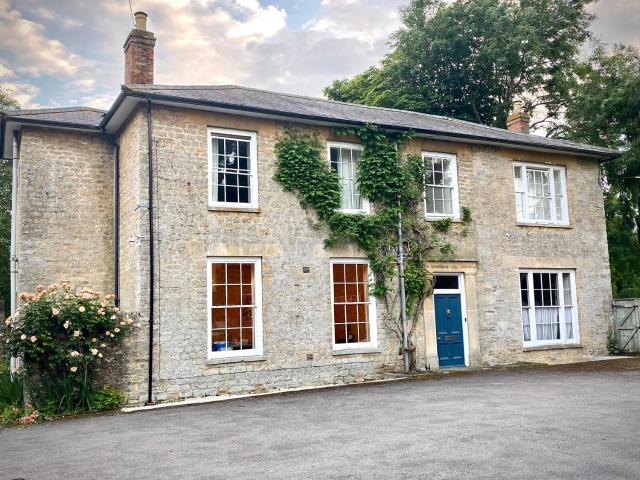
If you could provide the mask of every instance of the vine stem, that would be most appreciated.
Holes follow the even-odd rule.
[[[404,270],[404,250],[403,243],[402,220],[402,213],[400,208],[398,214],[398,225],[397,229],[398,241],[398,253],[397,255],[399,279],[400,310],[402,329],[403,351],[403,357],[404,371],[409,373],[410,365],[408,338],[407,316],[406,309],[405,279]]]

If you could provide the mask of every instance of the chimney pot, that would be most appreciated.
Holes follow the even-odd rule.
[[[153,33],[146,30],[146,26],[148,15],[144,12],[139,11],[134,14],[135,20],[135,26],[130,32],[124,44],[125,62],[125,84],[153,84],[154,80],[154,50],[156,39]]]
[[[137,11],[134,15],[135,19],[135,29],[137,30],[146,31],[146,25],[148,16],[145,12],[141,11]]]
[[[522,111],[522,101],[515,101],[513,104],[513,108],[507,119],[507,129],[510,131],[529,134],[530,125],[530,116],[526,112]]]

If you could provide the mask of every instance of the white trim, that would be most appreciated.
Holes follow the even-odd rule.
[[[257,132],[212,127],[207,127],[207,134],[208,156],[208,207],[223,207],[255,209],[259,207],[258,190],[258,169]],[[224,136],[224,135],[239,136],[248,138],[250,142],[249,152],[250,158],[250,189],[251,203],[222,202],[214,200],[213,189],[213,185],[214,181],[213,176],[214,167],[213,150],[213,137],[217,135]]]
[[[263,355],[263,331],[262,304],[261,257],[208,257],[206,261],[207,269],[207,298],[206,302],[207,308],[207,358],[210,360],[223,358],[242,357],[257,357]],[[212,299],[212,270],[211,266],[217,263],[254,263],[254,300],[255,304],[254,317],[254,348],[245,350],[214,352],[212,350],[212,320],[211,313],[212,307],[211,303]]]
[[[427,212],[426,184],[423,193],[423,211],[425,219],[430,220],[435,220],[449,218],[454,220],[458,220],[462,217],[460,213],[459,194],[458,174],[457,165],[457,155],[453,154],[445,153],[422,151],[422,159],[424,163],[428,157],[434,157],[448,159],[451,161],[451,167],[453,180],[452,189],[452,214],[439,214]]]
[[[437,294],[460,294],[461,303],[462,327],[463,338],[464,360],[465,366],[469,368],[469,352],[470,348],[469,343],[468,324],[467,307],[466,303],[465,284],[464,273],[444,273],[434,272],[434,276],[454,276],[458,277],[458,289],[434,289],[433,293],[434,297],[434,322],[436,321],[435,296]]]
[[[540,225],[569,225],[568,201],[566,179],[566,167],[562,165],[533,163],[518,161],[514,161],[512,167],[515,191],[516,196],[518,193],[518,186],[515,174],[515,167],[522,167],[522,181],[524,185],[524,195],[522,201],[522,217],[517,213],[517,200],[516,205],[517,222],[525,224]],[[527,171],[528,167],[536,169],[543,169],[549,171],[549,179],[551,202],[551,208],[552,217],[556,218],[556,197],[554,175],[553,170],[559,170],[562,192],[562,202],[561,206],[562,212],[562,218],[558,220],[531,219],[529,216],[528,199],[529,195],[528,188]]]
[[[579,320],[575,274],[575,269],[529,269],[523,268],[518,270],[518,290],[521,303],[520,315],[521,335],[524,347],[578,345],[580,344]],[[558,293],[560,332],[560,340],[537,340],[537,330],[535,312],[535,303],[533,283],[533,273],[549,273],[558,275]],[[571,286],[572,308],[572,321],[573,339],[566,339],[565,309],[563,280],[562,274],[569,274]],[[522,304],[522,297],[520,281],[520,274],[527,274],[527,288],[529,300],[529,306],[525,308]],[[529,308],[530,341],[525,341],[522,320],[522,309]]]
[[[331,308],[331,317],[332,347],[334,352],[345,350],[369,350],[378,348],[377,335],[377,319],[376,298],[369,294],[368,320],[369,324],[370,342],[335,344],[334,295],[333,264],[366,264],[368,268],[369,283],[373,283],[374,277],[370,267],[370,261],[365,258],[331,258],[329,264],[330,268]]]
[[[330,152],[332,147],[337,148],[347,148],[364,152],[364,148],[362,145],[354,143],[345,142],[327,141],[327,160],[331,168],[331,154]],[[370,214],[370,202],[366,197],[362,196],[363,202],[363,209],[345,209],[341,208],[340,211],[344,213],[359,213]],[[357,189],[357,183],[356,186]]]

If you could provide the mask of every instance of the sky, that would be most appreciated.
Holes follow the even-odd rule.
[[[155,57],[155,84],[235,84],[257,88],[316,96],[335,79],[350,77],[377,63],[389,49],[388,36],[400,26],[399,8],[409,0],[131,0],[133,11],[142,10],[149,14],[148,30],[153,31],[157,38]],[[122,46],[133,24],[128,0],[0,0],[0,87],[7,89],[24,109],[83,105],[107,109],[115,99],[123,79],[124,58]],[[600,0],[590,8],[598,17],[592,27],[594,35],[607,43],[620,42],[640,46],[640,0]]]

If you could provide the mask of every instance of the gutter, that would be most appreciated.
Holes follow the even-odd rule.
[[[265,108],[240,106],[227,103],[185,98],[159,94],[135,92],[124,86],[120,94],[101,122],[100,127],[104,129],[117,110],[127,97],[142,99],[162,101],[210,107],[249,113],[256,113],[280,116],[287,118],[323,122],[331,122],[348,126],[366,126],[368,122],[345,120],[338,118],[331,118],[315,115],[300,114]],[[549,145],[541,145],[524,141],[491,139],[478,135],[471,135],[423,129],[413,129],[396,125],[376,124],[380,128],[387,130],[418,133],[435,136],[466,140],[474,140],[480,143],[491,145],[515,145],[529,149],[542,149],[580,155],[597,159],[610,159],[617,158],[621,153],[596,152],[569,146]]]
[[[96,133],[100,133],[104,130],[99,126],[91,126],[84,124],[65,122],[61,122],[45,120],[32,119],[28,119],[24,117],[18,117],[6,116],[4,121],[9,122],[9,121],[21,124],[26,124],[39,126],[63,128],[67,129],[82,130],[90,131]]]
[[[154,245],[153,210],[153,144],[152,140],[153,136],[152,125],[152,103],[151,98],[147,98],[147,125],[148,147],[148,204],[149,252],[149,333],[148,356],[148,397],[145,405],[152,405],[155,403],[153,399],[153,355],[154,315],[154,271],[155,267],[154,262]]]

